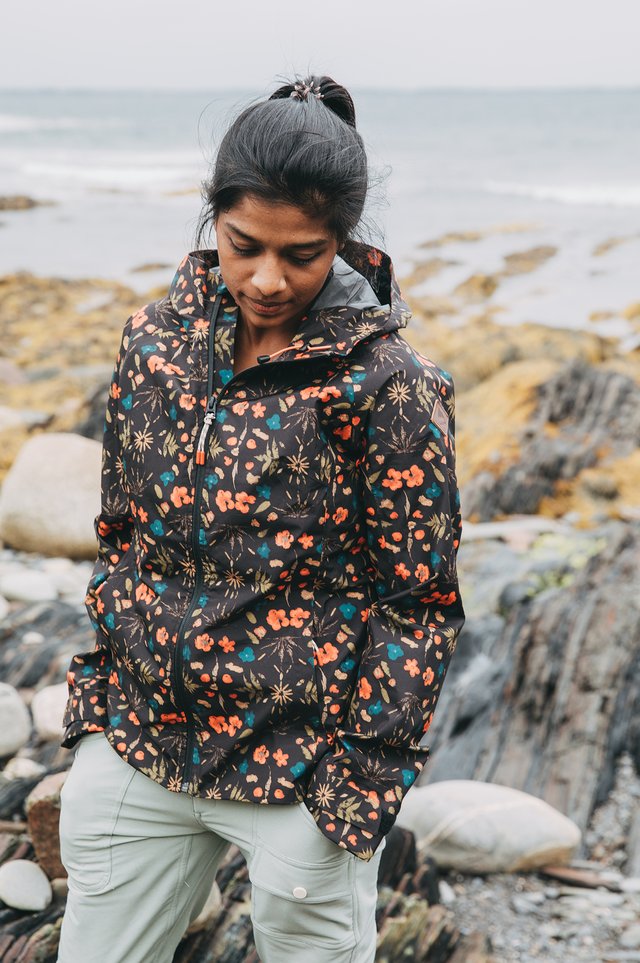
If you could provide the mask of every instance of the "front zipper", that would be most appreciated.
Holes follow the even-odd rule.
[[[219,294],[214,301],[210,318],[208,379],[207,388],[208,402],[203,426],[201,430],[196,451],[196,462],[194,482],[194,500],[192,514],[192,531],[191,536],[195,567],[195,579],[193,593],[188,607],[178,629],[173,664],[173,682],[176,706],[184,712],[187,728],[187,735],[181,792],[188,792],[191,773],[193,747],[195,732],[192,719],[187,711],[190,700],[185,688],[182,672],[184,658],[183,637],[203,587],[201,550],[199,541],[200,535],[200,507],[202,491],[202,476],[205,459],[200,457],[200,452],[204,452],[204,442],[211,423],[215,417],[217,400],[213,393],[214,366],[213,362],[215,327],[223,297]]]
[[[192,755],[195,732],[192,719],[187,712],[189,697],[185,688],[182,672],[184,657],[182,645],[185,632],[203,587],[200,537],[200,511],[202,491],[202,476],[206,460],[205,447],[210,430],[215,421],[220,401],[234,381],[261,367],[270,360],[270,355],[259,355],[259,364],[251,366],[231,378],[215,396],[213,391],[215,344],[215,325],[223,298],[219,294],[215,299],[211,311],[208,349],[208,382],[207,391],[208,401],[203,423],[196,446],[194,488],[194,499],[192,515],[192,548],[195,566],[195,581],[191,600],[178,629],[173,665],[173,690],[179,698],[175,699],[176,706],[184,713],[187,727],[187,735],[181,792],[188,792],[192,766]],[[318,665],[314,657],[314,667],[318,696],[320,701],[322,691],[318,681]],[[274,361],[275,364],[296,364],[310,359],[305,357],[286,361]],[[332,357],[343,358],[345,354],[334,352]],[[321,725],[325,706],[321,706]],[[316,654],[319,647],[312,641]],[[369,338],[360,343],[374,339]]]

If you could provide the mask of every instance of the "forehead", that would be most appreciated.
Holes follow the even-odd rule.
[[[324,217],[312,214],[297,205],[270,201],[250,195],[246,195],[228,211],[219,213],[218,228],[225,227],[230,230],[235,229],[263,244],[272,244],[280,246],[297,245],[307,242],[317,242],[321,240],[332,240],[333,236]]]

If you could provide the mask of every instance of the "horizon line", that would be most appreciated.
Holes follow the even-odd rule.
[[[369,86],[351,85],[348,89],[365,93],[486,93],[521,92],[603,92],[622,91],[627,92],[640,91],[640,83],[635,84],[563,84],[533,85],[520,84],[511,86],[502,85],[470,86],[459,85],[405,86]],[[257,86],[235,86],[213,87],[201,86],[176,88],[124,86],[120,87],[67,85],[11,86],[0,85],[0,93],[127,93],[152,94],[235,93],[256,92]]]

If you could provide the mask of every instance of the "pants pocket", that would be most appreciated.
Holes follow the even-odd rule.
[[[349,853],[328,840],[317,826],[310,812],[300,804],[256,806],[255,841],[249,872],[252,884],[251,909],[257,948],[261,958],[270,961],[279,959],[274,945],[289,938],[296,946],[316,947],[326,952],[317,959],[342,959],[341,954],[356,944],[356,929],[354,913],[355,860]]]
[[[123,761],[110,746],[104,733],[92,733],[82,737],[60,795],[60,855],[68,875],[69,889],[88,895],[96,895],[108,889],[111,877],[113,836],[124,797],[136,770]]]
[[[312,865],[304,862],[295,862],[262,847],[256,852],[251,870],[252,890],[252,919],[254,928],[276,939],[291,938],[305,942],[313,941],[324,947],[333,947],[341,950],[354,946],[356,941],[351,861],[344,860]]]

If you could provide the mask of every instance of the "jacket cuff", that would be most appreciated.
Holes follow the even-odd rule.
[[[108,677],[111,670],[111,654],[104,648],[100,646],[90,652],[73,656],[67,674],[69,694],[63,717],[64,736],[61,745],[66,748],[71,748],[84,733],[91,732],[104,731],[109,722],[107,707],[107,689]]]
[[[105,732],[106,725],[99,726],[93,723],[85,722],[76,722],[68,726],[60,743],[62,747],[71,749],[77,743],[82,736],[88,733],[101,732]]]
[[[346,770],[343,762],[328,752],[319,762],[308,785],[304,801],[322,833],[333,842],[364,861],[370,860],[394,824],[399,810],[399,803],[394,790],[382,790],[364,777]],[[394,805],[390,805],[388,797],[392,798]]]

